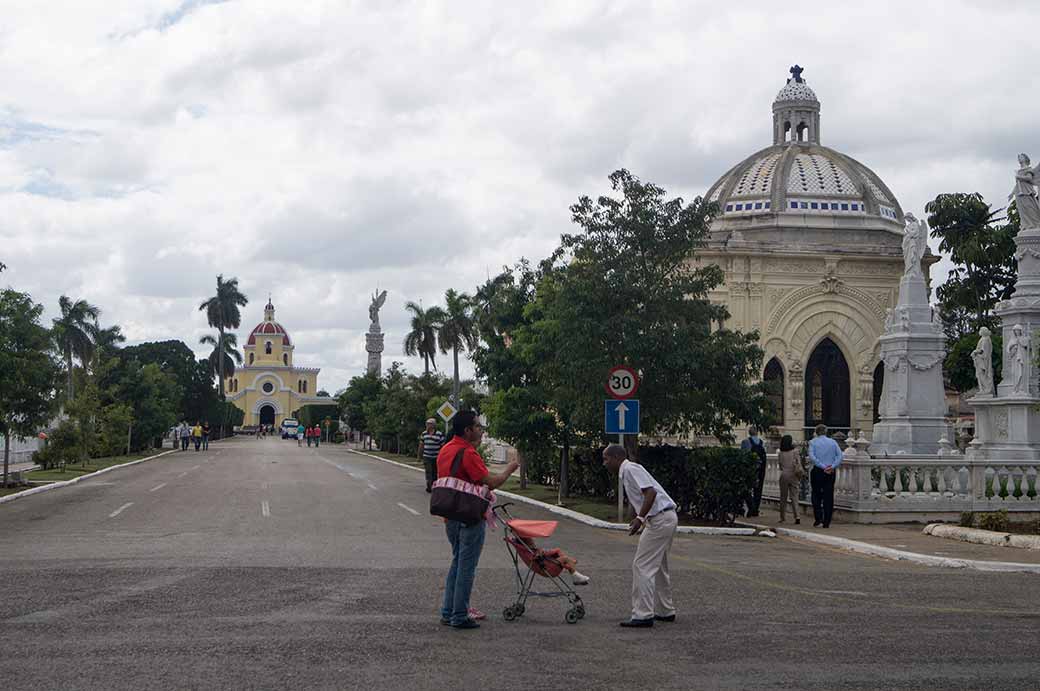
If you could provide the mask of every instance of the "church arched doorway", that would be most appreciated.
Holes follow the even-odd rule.
[[[840,430],[848,433],[851,417],[849,368],[842,352],[831,339],[825,338],[814,349],[805,368],[805,426],[810,429],[818,424],[826,424],[830,431]]]
[[[259,412],[260,419],[259,420],[259,424],[264,425],[273,425],[275,421],[275,410],[273,406],[269,405],[264,405]]]
[[[872,420],[875,425],[880,421],[880,405],[883,388],[884,378],[884,364],[879,362],[874,371],[873,376],[873,416]]]
[[[785,410],[784,405],[784,373],[779,361],[774,356],[766,366],[763,376],[767,391],[766,395],[772,406],[773,413],[771,423],[774,426],[782,427],[785,423],[784,414]]]

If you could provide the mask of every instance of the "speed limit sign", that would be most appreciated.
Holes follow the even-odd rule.
[[[639,383],[639,379],[634,369],[628,366],[619,366],[613,368],[609,373],[606,385],[606,390],[613,398],[620,399],[624,399],[632,397],[638,388]]]

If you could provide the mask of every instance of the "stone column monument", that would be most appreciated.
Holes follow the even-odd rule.
[[[379,376],[381,372],[381,354],[384,349],[384,336],[381,330],[378,313],[386,299],[387,293],[384,289],[381,293],[374,294],[369,308],[370,322],[369,330],[366,336],[366,349],[368,353],[367,372]]]
[[[945,354],[945,339],[940,321],[929,304],[927,287],[921,261],[926,248],[928,225],[907,213],[903,240],[904,272],[901,280],[897,307],[886,318],[885,330],[880,339],[880,357],[884,364],[884,378],[879,412],[881,419],[873,428],[871,455],[922,454],[937,453],[939,438],[952,439],[952,429],[946,420],[946,406],[941,364]]]
[[[976,416],[976,435],[968,450],[978,459],[1028,460],[1040,458],[1040,390],[1036,363],[1037,335],[1040,330],[1040,207],[1037,195],[1037,185],[1040,180],[1040,166],[1030,167],[1029,157],[1022,153],[1019,157],[1020,168],[1015,172],[1015,188],[1010,196],[1015,198],[1022,226],[1015,239],[1018,270],[1013,297],[997,304],[994,311],[1000,318],[1003,340],[1003,361],[1001,381],[994,392],[977,363],[976,372],[979,381],[979,394],[970,400]]]

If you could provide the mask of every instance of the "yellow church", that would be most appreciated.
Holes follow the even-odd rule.
[[[296,367],[293,362],[294,346],[287,331],[275,319],[275,309],[270,298],[264,310],[264,320],[251,331],[243,348],[244,362],[225,382],[226,397],[245,413],[244,425],[280,425],[283,420],[290,417],[303,406],[314,404],[329,405],[332,399],[317,396],[317,378],[320,368]]]

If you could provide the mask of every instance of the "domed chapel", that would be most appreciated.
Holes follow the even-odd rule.
[[[765,354],[762,378],[775,383],[776,431],[800,439],[811,437],[810,429],[821,422],[833,430],[861,429],[869,437],[878,412],[884,373],[877,342],[885,327],[887,309],[895,308],[903,267],[904,212],[894,194],[872,170],[849,156],[821,144],[821,104],[795,64],[791,76],[773,100],[773,144],[743,159],[708,189],[707,198],[719,204],[719,214],[712,222],[709,242],[694,258],[695,265],[717,264],[724,270],[725,282],[710,294],[710,299],[726,305],[731,315],[726,328],[758,332]],[[924,255],[924,271],[938,259],[933,254]]]
[[[245,413],[244,425],[280,425],[283,419],[294,416],[295,411],[308,404],[328,404],[330,399],[317,397],[317,376],[321,369],[295,366],[293,362],[294,345],[287,331],[275,318],[275,309],[270,299],[264,309],[264,320],[252,329],[243,348],[244,362],[225,381],[226,398]]]

